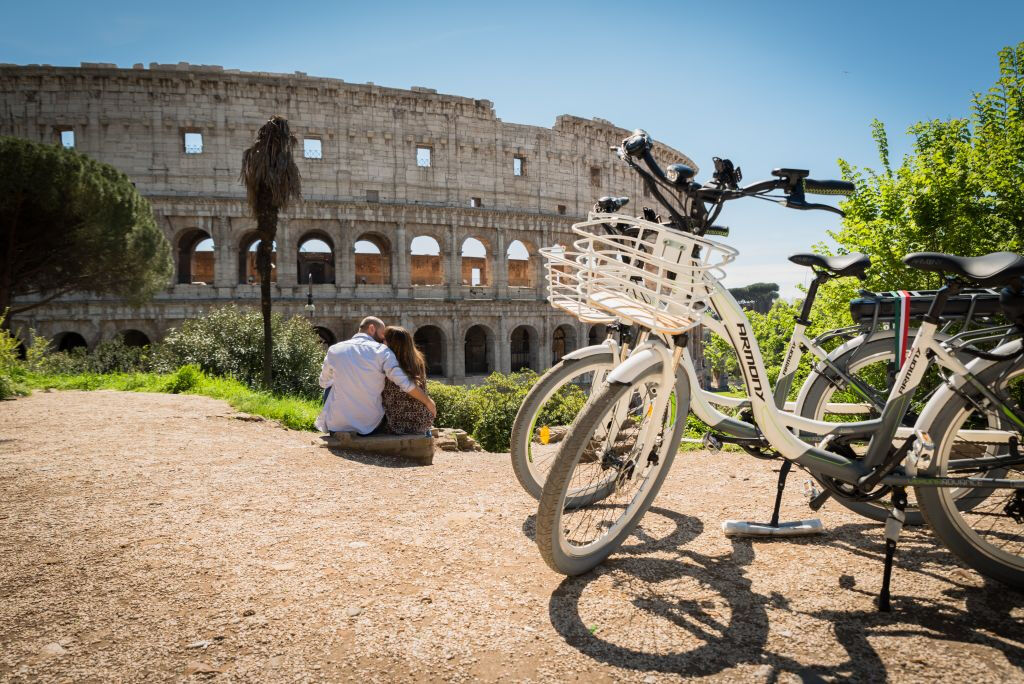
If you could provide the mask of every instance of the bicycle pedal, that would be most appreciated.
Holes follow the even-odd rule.
[[[702,438],[702,444],[704,448],[714,453],[721,451],[723,444],[720,439],[710,432],[705,432]]]

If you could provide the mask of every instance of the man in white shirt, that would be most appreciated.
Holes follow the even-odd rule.
[[[423,404],[436,416],[436,407],[428,395],[411,380],[401,368],[395,355],[383,342],[385,326],[379,318],[370,316],[363,319],[355,336],[330,347],[325,357],[319,381],[320,387],[331,388],[315,426],[323,432],[353,431],[363,435],[374,433],[382,424],[384,413],[381,396],[386,378]]]

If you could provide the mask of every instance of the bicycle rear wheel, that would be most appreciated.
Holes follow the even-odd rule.
[[[956,555],[980,573],[1020,589],[1024,587],[1024,490],[960,487],[956,488],[916,487],[915,492],[921,511],[938,538]],[[922,426],[931,436],[936,446],[935,454],[922,474],[931,477],[973,477],[978,470],[986,471],[983,476],[1024,481],[1024,465],[1019,460],[999,468],[984,468],[985,460],[1012,456],[1011,446],[1005,442],[988,444],[957,439],[960,430],[987,430],[994,424],[1016,433],[1019,439],[1021,430],[980,397],[976,390],[967,388],[961,392],[940,396],[945,403],[932,420]],[[978,378],[1001,397],[1010,395],[1019,405],[1024,393],[1024,358],[1008,364],[997,364],[978,374]],[[1018,444],[1018,454],[1024,449]]]
[[[586,407],[570,430],[552,466],[543,489],[537,516],[537,543],[544,561],[555,571],[569,575],[578,575],[592,569],[618,548],[633,531],[654,499],[673,461],[681,439],[689,402],[689,387],[685,373],[677,374],[675,388],[663,415],[654,416],[653,406],[659,390],[661,376],[660,367],[649,371],[632,383],[607,383]],[[660,433],[651,452],[643,453],[642,435],[652,420],[660,421]],[[579,493],[602,488],[603,496],[585,500]]]
[[[615,358],[609,351],[578,359],[563,360],[546,372],[530,390],[517,413],[511,434],[510,448],[513,471],[524,490],[539,501],[546,478],[564,437],[583,406],[587,397],[597,390],[596,381],[614,367]]]

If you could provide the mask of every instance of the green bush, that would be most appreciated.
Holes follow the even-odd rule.
[[[202,317],[186,321],[181,327],[170,332],[154,352],[153,367],[159,372],[174,372],[178,367],[194,364],[208,375],[235,378],[252,389],[262,389],[263,322],[260,311],[244,311],[230,305],[213,311]],[[270,390],[276,394],[315,399],[321,395],[318,378],[325,352],[317,334],[307,320],[297,316],[285,321],[280,314],[272,314],[272,349],[273,381]]]
[[[435,427],[462,429],[468,433],[472,433],[480,417],[480,402],[472,388],[460,385],[448,385],[434,381],[429,381],[427,390],[437,407],[437,415],[434,422]]]
[[[170,393],[177,394],[189,392],[197,388],[204,378],[202,370],[197,365],[189,364],[179,368],[169,377],[166,385],[164,391]]]
[[[472,434],[481,446],[488,451],[497,452],[509,451],[510,445],[510,435],[516,414],[529,390],[538,379],[538,375],[531,370],[506,375],[499,373],[493,373],[479,386],[471,390],[478,403],[480,415]]]
[[[25,372],[23,365],[18,357],[18,349],[20,341],[7,330],[3,328],[6,312],[0,312],[0,400],[22,395],[27,392],[21,382],[24,378]]]
[[[577,385],[571,384],[564,386],[545,403],[538,418],[538,424],[567,426],[572,423],[586,402],[587,396],[583,389]]]
[[[81,347],[67,351],[55,352],[49,350],[49,342],[37,335],[27,353],[26,366],[34,372],[57,375],[98,374],[114,374],[146,372],[152,369],[150,346],[136,347],[126,345],[121,336],[98,343],[91,351]]]

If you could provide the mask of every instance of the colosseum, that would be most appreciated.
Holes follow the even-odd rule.
[[[118,299],[84,294],[67,296],[25,313],[14,325],[33,328],[66,349],[121,335],[132,344],[156,340],[182,321],[229,302],[256,307],[260,298],[254,270],[255,225],[238,180],[241,156],[259,126],[272,114],[286,115],[299,142],[297,160],[303,183],[303,199],[282,214],[275,247],[274,308],[286,314],[308,316],[326,343],[353,335],[360,318],[371,313],[414,331],[433,376],[461,384],[496,370],[545,369],[575,347],[602,339],[604,334],[547,306],[539,247],[571,241],[570,225],[585,215],[598,195],[628,195],[638,213],[645,194],[637,178],[608,151],[629,132],[604,120],[562,115],[548,128],[502,122],[490,101],[442,94],[423,86],[404,90],[294,74],[248,72],[186,63],[119,68],[112,64],[83,63],[80,67],[0,65],[0,134],[66,145],[123,170],[148,200],[174,251],[175,279],[145,307],[131,307]],[[659,144],[655,154],[664,162],[694,163],[678,151]]]

